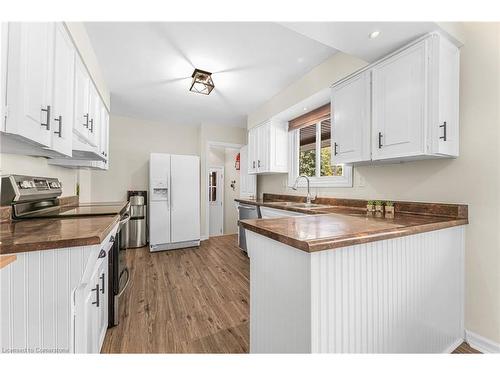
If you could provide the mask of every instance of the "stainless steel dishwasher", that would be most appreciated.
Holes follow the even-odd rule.
[[[241,203],[237,203],[238,215],[238,220],[253,219],[257,219],[261,217],[259,207],[258,205],[253,205]],[[238,238],[238,242],[239,248],[243,251],[247,252],[247,248],[245,232],[244,228],[239,224]]]

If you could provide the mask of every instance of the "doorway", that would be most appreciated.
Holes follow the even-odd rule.
[[[210,167],[208,173],[208,188],[209,210],[209,235],[210,237],[224,234],[224,166],[218,166],[216,167]]]
[[[206,199],[206,229],[207,237],[212,237],[221,235],[238,234],[238,213],[235,202],[235,199],[239,198],[240,190],[240,164],[239,159],[240,150],[243,145],[217,142],[207,142],[206,155],[206,167],[204,188]]]

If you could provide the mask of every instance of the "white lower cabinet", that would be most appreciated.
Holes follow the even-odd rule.
[[[99,353],[104,339],[108,323],[108,258],[118,226],[117,224],[101,244],[96,245],[25,252],[16,254],[17,260],[0,271],[0,350],[4,353],[24,352],[31,353]]]
[[[89,278],[76,289],[75,294],[75,352],[80,353],[99,353],[104,339],[108,323],[108,256],[107,252],[94,263],[92,271]]]
[[[305,216],[306,214],[298,212],[287,210],[278,209],[267,207],[261,206],[260,209],[261,215],[263,219],[273,218],[288,217],[301,216]]]

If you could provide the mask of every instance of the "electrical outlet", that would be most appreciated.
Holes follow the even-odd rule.
[[[364,177],[363,176],[358,174],[358,187],[365,187],[366,182]]]

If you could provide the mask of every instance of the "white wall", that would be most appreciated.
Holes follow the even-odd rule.
[[[500,23],[465,23],[456,27],[462,30],[465,44],[461,51],[460,96],[460,158],[454,159],[421,161],[391,165],[354,167],[354,188],[316,189],[317,194],[324,196],[443,202],[465,203],[469,205],[470,224],[466,228],[466,329],[500,343],[500,239],[499,231],[500,219],[500,75]],[[248,128],[265,118],[269,117],[296,103],[344,75],[360,67],[359,61],[343,55],[336,55],[280,93],[248,117]],[[258,176],[258,194],[265,192],[293,192],[286,187],[286,175]]]
[[[178,154],[199,155],[198,139],[199,131],[198,127],[192,126],[183,126],[154,122],[132,118],[111,115],[110,120],[110,150],[109,171],[92,171],[91,176],[92,181],[91,196],[93,201],[98,202],[126,200],[126,190],[148,190],[149,158],[151,152]]]

